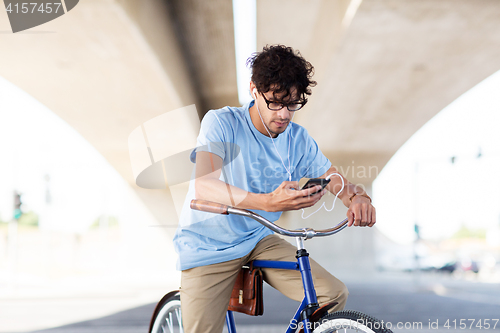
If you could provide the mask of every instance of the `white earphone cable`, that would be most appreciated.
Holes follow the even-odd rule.
[[[276,152],[279,157],[281,161],[283,166],[287,172],[289,176],[289,180],[292,181],[290,158],[291,133],[289,130],[288,156],[288,168],[287,168],[276,146],[273,138],[269,130],[264,122],[260,112],[260,110],[256,100],[255,91],[254,92],[255,105],[257,108],[257,110],[262,123],[268,134],[272,142]],[[328,213],[333,210],[335,206],[336,201],[339,195],[344,189],[345,183],[343,177],[338,173],[333,173],[328,175],[325,179],[329,180],[331,176],[337,175],[341,179],[342,185],[341,189],[335,196],[332,207],[331,209],[326,208],[324,201],[321,206],[315,211],[308,216],[304,217],[305,210],[301,208],[302,212],[301,216],[303,220],[310,217],[319,211],[323,206]],[[293,113],[290,123],[292,122],[294,114]]]
[[[289,129],[289,133],[288,154],[288,165],[289,163],[288,169],[286,166],[276,146],[273,138],[265,123],[264,122],[260,112],[260,110],[257,103],[255,93],[254,94],[255,104],[257,108],[258,113],[262,123],[267,131],[275,149],[281,161],[283,166],[287,172],[289,176],[289,181],[292,181],[291,169],[290,156],[289,157],[291,138],[291,132]],[[293,120],[293,115],[292,118]]]
[[[345,183],[343,177],[338,173],[331,173],[333,174],[329,174],[325,179],[329,180],[331,176],[336,175],[340,178],[342,182],[342,186],[340,190],[335,196],[332,207],[331,209],[326,208],[325,203],[324,201],[321,206],[315,211],[309,215],[305,217],[304,216],[305,211],[306,210],[302,209],[302,213],[301,215],[302,219],[306,219],[310,217],[316,213],[322,208],[324,207],[327,212],[329,212],[333,210],[335,206],[336,201],[339,195],[344,189]]]

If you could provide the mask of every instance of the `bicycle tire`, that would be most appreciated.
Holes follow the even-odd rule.
[[[340,331],[347,332],[353,332],[378,333],[393,333],[387,326],[387,324],[373,317],[354,310],[344,310],[324,315],[321,320],[315,323],[313,333],[327,333]]]
[[[181,333],[183,332],[181,307],[180,296],[179,292],[173,292],[166,295],[157,305],[151,320],[149,333]]]

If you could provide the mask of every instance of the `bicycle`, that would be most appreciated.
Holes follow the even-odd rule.
[[[253,261],[253,268],[269,268],[293,270],[299,270],[301,274],[304,288],[304,298],[294,315],[285,332],[325,333],[336,332],[340,330],[373,333],[393,333],[390,329],[384,326],[384,322],[370,316],[357,311],[349,310],[328,313],[329,309],[335,305],[331,303],[324,305],[320,308],[318,305],[310,267],[308,254],[304,246],[304,240],[316,237],[327,236],[338,233],[346,227],[348,220],[344,220],[332,228],[321,230],[315,230],[307,227],[301,230],[291,230],[280,227],[254,212],[225,205],[202,200],[191,200],[191,209],[220,214],[233,214],[245,216],[253,219],[280,235],[295,237],[297,245],[297,262],[258,260]],[[183,332],[180,296],[179,291],[172,291],[164,296],[157,305],[152,316],[149,329],[149,333]],[[232,311],[228,310],[226,314],[226,325],[229,333],[236,333],[236,326]]]

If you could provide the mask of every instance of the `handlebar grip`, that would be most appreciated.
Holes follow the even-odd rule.
[[[220,214],[228,215],[228,210],[229,206],[209,201],[203,200],[199,200],[193,199],[190,204],[190,208],[196,210],[213,213]]]

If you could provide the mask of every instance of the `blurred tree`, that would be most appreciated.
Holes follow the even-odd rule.
[[[117,217],[113,216],[101,215],[100,216],[96,218],[96,219],[90,227],[91,228],[97,228],[101,226],[102,225],[106,225],[106,222],[108,227],[117,227],[119,226],[119,222]]]
[[[476,238],[485,239],[486,237],[486,230],[484,229],[470,229],[465,226],[465,225],[461,225],[463,226],[451,237],[457,239],[472,238]]]
[[[28,211],[30,212],[23,213],[18,220],[19,225],[22,226],[38,227],[39,221],[39,215],[32,211]]]

